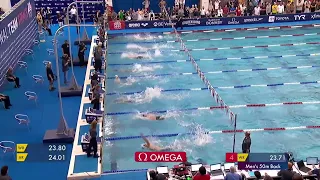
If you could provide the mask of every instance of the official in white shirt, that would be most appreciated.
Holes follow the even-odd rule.
[[[73,23],[76,23],[76,20],[77,10],[75,6],[74,5],[70,11],[71,19]]]

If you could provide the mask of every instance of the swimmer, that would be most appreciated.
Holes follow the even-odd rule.
[[[140,115],[145,119],[152,120],[163,120],[166,118],[163,116],[161,116],[153,114],[144,114]]]
[[[120,104],[125,103],[134,103],[134,101],[126,98],[119,98],[115,100],[114,99],[114,103]]]
[[[152,151],[169,151],[172,149],[170,148],[162,148],[158,146],[151,143],[150,142],[142,133],[141,136],[145,142],[146,143],[142,145],[142,148],[146,148]]]
[[[118,75],[115,75],[115,81],[114,79],[115,83],[116,83],[120,84],[121,82],[121,81]]]
[[[128,57],[130,59],[150,59],[151,57],[147,55],[132,54],[128,54],[127,58]]]

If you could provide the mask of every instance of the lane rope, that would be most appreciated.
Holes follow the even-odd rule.
[[[189,51],[205,51],[222,50],[226,50],[243,49],[260,48],[281,47],[279,46],[295,46],[312,45],[319,45],[320,43],[320,42],[307,42],[303,43],[294,43],[280,44],[262,45],[246,46],[242,46],[224,47],[220,47],[204,48],[200,48],[186,49]],[[185,49],[172,49],[170,50],[163,50],[159,51],[164,53],[167,52],[182,52],[187,50]],[[121,54],[124,52],[107,52],[110,54]],[[137,53],[145,53],[145,51],[137,51]],[[184,42],[179,42],[182,43]]]
[[[246,69],[227,70],[218,71],[214,71],[202,72],[205,74],[215,74],[226,73],[239,72],[243,72],[262,71],[267,71],[285,69],[298,69],[315,68],[319,68],[320,66],[312,65],[310,66],[301,66],[283,67],[276,67],[264,68]],[[182,73],[173,73],[155,74],[143,75],[139,75],[123,76],[119,77],[120,79],[135,78],[144,78],[155,77],[170,76],[189,75],[194,75],[198,73],[196,72],[186,72]],[[115,77],[109,77],[106,79],[115,79]]]
[[[189,59],[194,67],[199,76],[202,81],[206,86],[210,92],[210,94],[221,108],[220,109],[224,111],[230,120],[232,125],[236,119],[236,115],[237,116],[223,100],[221,97],[205,76],[191,54],[181,38],[173,24],[171,18],[168,13],[166,9],[167,8],[163,8],[167,16],[168,18],[169,16],[169,21],[177,39],[180,43],[182,50],[187,54]]]
[[[148,171],[148,169],[130,169],[126,170],[120,170],[108,171],[104,171],[102,174],[102,175],[105,174],[122,173],[135,172],[139,172]]]
[[[240,57],[222,58],[210,58],[194,59],[194,61],[214,61],[231,60],[243,60],[262,59],[268,59],[273,58],[271,59],[278,58],[285,58],[300,57],[319,56],[320,54],[320,52],[317,53],[307,54],[283,55],[265,56],[258,56]],[[191,61],[189,60],[171,60],[167,61],[153,61],[143,62],[139,62],[139,64],[153,64],[172,63],[183,63]],[[107,65],[110,66],[131,66],[136,64],[138,63],[125,63],[121,64],[115,63],[111,63]]]
[[[293,130],[312,129],[320,129],[320,125],[313,125],[311,126],[305,126],[287,127],[266,128],[250,129],[238,129],[237,128],[236,133],[253,132],[273,131],[284,131]],[[169,134],[166,134],[150,135],[145,136],[148,137],[154,137],[158,138],[171,137],[175,137],[181,135],[197,135],[194,133],[173,133]],[[124,137],[119,137],[105,138],[106,141],[112,141],[125,140],[136,139],[140,139],[143,137],[139,136],[122,136]],[[203,132],[203,134],[225,134],[234,133],[234,130],[215,130],[217,131],[213,131]]]
[[[318,84],[320,83],[320,79],[319,81],[314,81],[296,82],[281,83],[267,84],[260,84],[244,85],[228,86],[214,87],[212,88],[219,89],[238,89],[242,88],[259,87],[274,87],[278,86],[295,85],[314,84]],[[161,92],[168,92],[185,91],[197,91],[208,90],[207,86],[202,88],[185,88],[167,89],[162,89]],[[107,96],[116,95],[131,95],[145,92],[143,91],[137,91],[135,92],[127,92],[119,93],[111,92],[106,94]]]
[[[312,104],[320,104],[320,101],[309,101],[305,102],[283,102],[279,103],[261,104],[250,104],[238,105],[224,106],[220,106],[200,107],[191,108],[181,109],[164,110],[148,111],[140,112],[136,111],[122,112],[110,112],[106,114],[110,116],[125,115],[131,114],[148,113],[154,113],[161,114],[171,112],[183,112],[187,111],[204,110],[214,110],[221,109],[225,110],[227,108],[252,108],[257,107],[276,106],[295,105],[300,105],[305,104],[303,105]]]
[[[274,38],[282,38],[289,37],[314,36],[320,35],[320,33],[308,33],[306,34],[300,34],[282,35],[263,36],[252,36],[234,37],[216,38],[206,38],[192,39],[184,40],[184,42],[189,42],[206,41],[215,41],[236,40],[251,39],[255,39]],[[111,44],[132,44],[130,43],[139,44],[145,44],[164,43],[174,43],[179,42],[176,40],[162,40],[158,41],[152,41],[134,42],[120,42],[108,43]]]

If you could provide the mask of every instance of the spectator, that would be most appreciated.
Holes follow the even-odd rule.
[[[255,171],[254,174],[256,178],[256,180],[262,179],[261,173],[259,171]]]
[[[3,9],[0,7],[0,16],[4,14],[5,13]]]
[[[273,178],[269,175],[266,173],[265,172],[264,180],[273,180]]]
[[[40,11],[37,11],[36,20],[37,18],[38,27],[38,31],[42,31],[42,29],[43,19],[41,14]]]
[[[279,14],[283,14],[284,12],[284,6],[282,2],[281,1],[277,7],[277,13]]]
[[[85,64],[84,59],[85,50],[87,49],[84,43],[85,42],[80,42],[79,47],[78,56],[80,65],[82,68]]]
[[[10,82],[15,82],[15,86],[13,87],[17,88],[20,88],[20,79],[13,74],[13,68],[11,67],[9,67],[6,74],[6,79]]]
[[[149,171],[150,180],[157,180],[157,175],[155,171],[151,170],[152,171]]]
[[[251,0],[249,0],[247,10],[247,15],[250,16],[252,15],[254,10],[254,6]]]
[[[261,3],[260,10],[260,15],[266,15],[266,7],[265,3]]]
[[[161,0],[159,3],[159,6],[161,10],[161,12],[163,12],[165,7],[166,7],[166,1],[165,0]]]
[[[319,12],[320,10],[320,1],[317,1],[316,6],[316,11],[314,12]]]
[[[274,4],[272,6],[272,13],[273,15],[277,14],[278,7],[276,2],[274,2]]]
[[[64,24],[64,17],[59,11],[57,14],[57,18],[59,26],[60,27],[62,27]],[[60,30],[63,31],[63,29]]]
[[[236,16],[242,16],[242,13],[240,5],[239,5],[236,10]]]
[[[296,11],[297,15],[298,13],[302,13],[304,2],[302,0],[298,0],[296,6]]]
[[[280,170],[277,175],[280,176],[281,176],[281,180],[292,180],[293,177],[295,172],[294,172],[292,168],[293,165],[290,161],[288,164],[288,169],[284,170]]]
[[[223,17],[227,17],[229,13],[229,9],[227,5],[225,5],[223,9]]]
[[[46,70],[47,78],[49,82],[49,91],[51,91],[55,90],[55,87],[53,86],[54,80],[55,79],[54,76],[52,69],[52,65],[50,61],[46,66]]]
[[[4,104],[5,109],[10,109],[10,105],[11,106],[13,105],[11,104],[9,96],[5,95],[0,93],[0,103],[2,101]],[[1,171],[1,175],[2,175],[2,169]],[[1,176],[0,176],[0,180],[1,180]]]
[[[266,4],[266,13],[267,15],[271,15],[271,14],[272,10],[271,12],[272,7],[271,9],[271,5],[268,1]]]
[[[318,180],[320,179],[320,169],[317,169],[315,165],[313,165],[313,169],[308,172],[309,175],[316,175]],[[320,161],[319,164],[317,165],[320,165]]]
[[[233,4],[232,4],[229,10],[230,12],[229,11],[229,16],[235,16],[236,14],[236,9]]]
[[[150,0],[144,0],[142,4],[143,4],[145,9],[149,12],[150,10]]]
[[[93,90],[92,94],[92,98],[91,102],[93,105],[93,109],[98,110],[100,110],[100,95],[101,89],[99,84],[95,86],[92,90]]]
[[[245,4],[240,4],[240,7],[242,16],[246,15],[246,10],[247,12]]]
[[[90,138],[89,145],[87,149],[87,157],[90,157],[91,155],[92,150],[94,154],[93,156],[94,158],[98,158],[99,156],[97,154],[97,135],[98,135],[97,131],[96,127],[97,129],[97,121],[95,120],[93,121],[92,122],[90,126]]]
[[[8,166],[3,166],[1,169],[1,173],[0,180],[12,180],[10,176],[8,174]]]
[[[220,7],[218,10],[217,15],[218,17],[222,17],[223,15],[223,10],[221,6]]]
[[[70,57],[66,54],[65,53],[62,57],[62,70],[64,74],[64,83],[66,84],[69,82],[67,81],[68,77],[67,79],[68,74],[70,59]]]
[[[245,132],[245,138],[243,139],[242,148],[242,152],[245,153],[250,153],[251,141],[250,132],[246,131],[248,132]]]
[[[217,12],[220,8],[221,7],[220,2],[220,0],[215,0],[214,5],[214,9],[216,14]]]
[[[206,12],[205,8],[203,7],[201,10],[201,18],[205,18]]]
[[[47,15],[47,25],[50,26],[52,25],[52,20],[53,22],[52,17],[52,12],[50,8],[51,7],[47,7],[46,13]]]
[[[193,180],[210,180],[210,176],[211,175],[207,174],[206,168],[203,166],[202,165],[199,169],[199,171],[193,178]]]
[[[226,174],[225,178],[223,179],[226,180],[242,180],[242,178],[237,172],[236,174],[236,170],[235,167],[231,166],[233,167],[230,167],[230,172]]]
[[[122,21],[125,19],[124,16],[124,11],[122,10],[120,10],[118,14],[119,20]]]
[[[258,6],[257,5],[254,9],[254,14],[255,16],[259,16],[260,14],[260,7]]]
[[[75,6],[74,5],[70,11],[71,17],[71,21],[74,23],[76,23],[77,10]]]
[[[311,12],[315,12],[316,10],[316,1],[314,0],[311,2],[310,8]]]
[[[310,13],[310,2],[309,1],[305,1],[304,6],[304,13]]]
[[[63,45],[62,43],[61,49],[62,47],[63,54],[68,55],[68,57],[72,57],[70,56],[70,52],[69,43],[66,39]]]

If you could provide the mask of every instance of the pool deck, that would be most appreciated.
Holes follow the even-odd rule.
[[[96,43],[97,36],[92,36],[92,42],[90,48],[87,68],[85,76],[83,91],[81,101],[78,118],[76,129],[75,140],[74,140],[72,152],[69,166],[68,175],[68,180],[72,180],[88,178],[95,178],[100,177],[102,172],[102,168],[101,159],[102,159],[101,152],[101,147],[98,143],[98,154],[101,156],[98,158],[88,158],[85,152],[82,151],[81,142],[81,136],[88,132],[89,132],[90,124],[87,123],[85,117],[85,109],[89,108],[91,102],[89,99],[87,92],[90,87],[90,74],[94,68],[92,65],[92,60],[94,47]],[[99,132],[99,137],[103,137],[103,131],[102,124],[103,118],[99,118],[98,124]],[[100,107],[101,107],[101,111],[104,111],[104,104],[102,99]]]

